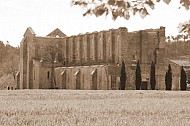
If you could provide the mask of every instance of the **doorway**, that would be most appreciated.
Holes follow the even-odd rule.
[[[141,88],[141,90],[147,90],[148,85],[148,81],[142,81]]]

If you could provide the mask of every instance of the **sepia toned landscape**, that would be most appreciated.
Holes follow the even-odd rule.
[[[0,106],[0,126],[190,126],[190,19],[188,15],[190,14],[190,0],[80,0],[6,0],[0,0]]]
[[[111,126],[138,125],[171,126],[188,125],[190,122],[190,106],[189,108],[190,100],[190,93],[186,91],[182,92],[178,91],[136,91],[102,90],[97,91],[89,90],[13,90],[11,91],[5,90],[0,92],[1,105],[0,114],[0,125],[9,126],[15,125],[18,126],[42,126],[48,125],[61,126],[73,126],[77,125],[84,126]]]

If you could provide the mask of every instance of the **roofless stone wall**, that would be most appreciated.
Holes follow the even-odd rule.
[[[161,46],[165,36],[165,30],[162,26],[160,29],[152,29],[144,30],[133,32],[128,32],[127,28],[121,27],[121,28],[104,31],[82,34],[75,36],[67,36],[58,29],[55,30],[45,37],[36,36],[32,29],[28,28],[24,35],[23,43],[22,41],[21,46],[21,53],[20,84],[19,88],[31,88],[29,89],[37,88],[41,88],[46,89],[51,88],[51,83],[50,79],[52,75],[52,63],[56,70],[55,80],[54,82],[59,88],[68,89],[119,89],[118,85],[120,73],[118,72],[122,62],[122,60],[124,61],[126,66],[127,78],[126,89],[135,89],[134,80],[135,82],[135,70],[137,61],[139,60],[141,64],[142,72],[142,78],[148,82],[149,82],[149,78],[150,64],[152,60],[155,61],[157,66],[159,66],[161,60],[164,64],[164,46]],[[55,62],[47,60],[52,58],[47,48],[54,47],[58,49],[57,53],[56,51]],[[114,74],[115,71],[118,74]]]

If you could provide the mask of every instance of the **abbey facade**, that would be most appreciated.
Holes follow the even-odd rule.
[[[122,61],[125,61],[127,79],[126,84],[126,89],[135,89],[135,71],[138,59],[141,65],[142,81],[142,86],[149,89],[150,87],[149,80],[150,82],[150,65],[153,60],[156,64],[156,78],[157,84],[156,89],[165,89],[164,80],[165,73],[167,66],[166,62],[165,35],[165,28],[161,27],[158,29],[149,29],[132,32],[128,32],[127,28],[123,27],[116,29],[112,29],[104,31],[82,34],[75,36],[66,36],[63,32],[58,29],[56,29],[45,37],[37,36],[30,26],[24,34],[23,39],[20,44],[20,70],[17,76],[17,87],[20,89],[52,89],[56,88],[61,89],[103,90],[116,90],[120,89],[120,70]]]

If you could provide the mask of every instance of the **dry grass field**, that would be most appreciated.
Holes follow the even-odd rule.
[[[85,126],[128,126],[132,125],[139,126],[137,125],[167,126],[171,126],[190,125],[190,91],[183,92],[177,91],[133,91],[120,91],[116,90],[108,91],[103,91],[61,90],[2,90],[0,93],[0,126],[11,126],[15,125],[20,126],[47,126],[45,125],[54,126],[54,125],[61,126],[74,126],[78,125]]]

